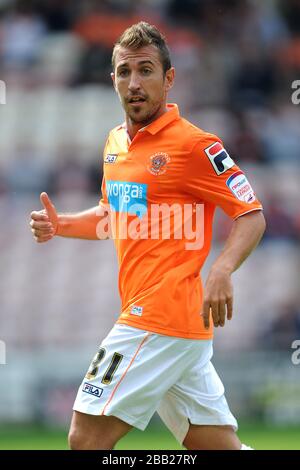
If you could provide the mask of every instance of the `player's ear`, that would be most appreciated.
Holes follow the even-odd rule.
[[[170,69],[166,71],[165,80],[166,88],[166,92],[168,92],[173,86],[175,78],[175,69],[176,68],[172,67]]]
[[[117,91],[115,79],[115,75],[112,71],[111,76],[113,84],[115,90]]]

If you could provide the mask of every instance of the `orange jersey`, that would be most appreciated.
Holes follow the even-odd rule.
[[[213,327],[205,330],[201,314],[203,293],[200,271],[209,252],[212,235],[212,224],[215,207],[219,206],[233,219],[252,211],[262,209],[244,173],[238,168],[225,150],[219,138],[196,127],[180,116],[176,105],[168,105],[168,112],[138,132],[130,143],[125,126],[119,126],[111,131],[104,152],[104,174],[102,188],[103,197],[102,204],[109,205],[114,227],[114,238],[119,264],[119,288],[122,304],[121,314],[117,322],[165,335],[194,339],[208,339],[212,337]]]

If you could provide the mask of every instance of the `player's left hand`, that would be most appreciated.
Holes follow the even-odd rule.
[[[204,297],[202,313],[205,327],[209,329],[210,323],[210,312],[215,327],[221,326],[222,328],[225,324],[226,314],[229,321],[232,317],[233,311],[233,288],[230,273],[219,268],[214,268],[210,271],[204,290]]]

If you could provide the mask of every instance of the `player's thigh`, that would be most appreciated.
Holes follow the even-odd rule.
[[[185,438],[182,444],[189,450],[241,450],[241,444],[232,426],[198,425],[190,424],[189,429]]]
[[[224,387],[218,375],[210,361],[212,350],[211,344],[202,342],[202,352],[192,365],[186,370],[174,386],[169,389],[161,401],[157,411],[163,421],[180,443],[184,442],[190,429],[190,437],[199,436],[199,440],[201,436],[200,431],[205,428],[200,426],[207,426],[209,431],[213,431],[214,427],[220,430],[224,427],[224,435],[232,436],[237,427],[237,422],[230,410],[224,394]],[[205,348],[209,354],[205,356]],[[193,429],[191,425],[199,426]]]
[[[100,416],[90,415],[76,411],[74,411],[71,422],[69,434],[69,444],[72,449],[88,449],[92,450],[107,449],[112,449],[117,442],[132,429],[132,426],[125,422],[114,416]]]

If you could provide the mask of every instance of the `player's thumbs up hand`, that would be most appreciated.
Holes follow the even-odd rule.
[[[42,243],[51,240],[55,235],[57,231],[58,225],[58,217],[57,212],[47,193],[43,192],[40,196],[41,203],[45,209],[38,211],[33,211],[31,214],[31,220],[30,224],[31,228],[34,238],[38,243]]]
[[[55,233],[57,229],[58,220],[58,217],[56,209],[54,205],[49,197],[47,193],[43,192],[40,196],[40,200],[48,217],[50,222],[53,227]]]

